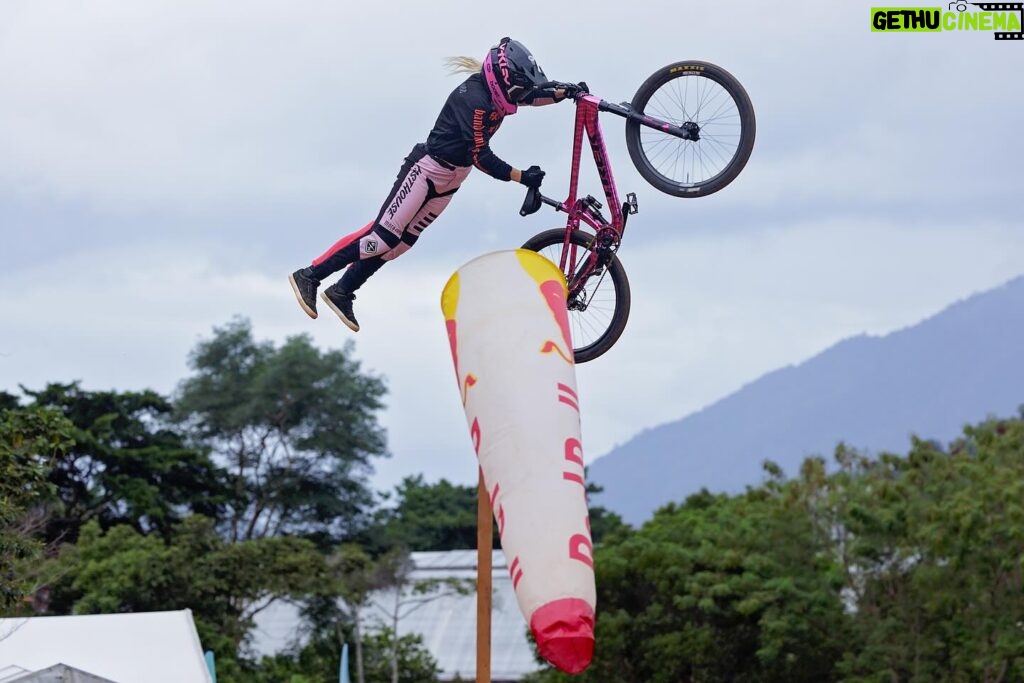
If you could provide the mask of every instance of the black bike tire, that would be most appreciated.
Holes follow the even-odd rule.
[[[711,79],[723,87],[733,99],[739,112],[741,126],[740,141],[732,158],[721,172],[704,182],[691,185],[676,182],[658,172],[644,152],[641,140],[641,123],[629,119],[626,123],[626,142],[630,156],[639,173],[655,188],[673,196],[687,198],[706,196],[722,189],[732,182],[746,165],[752,150],[756,133],[756,122],[753,107],[749,97],[740,82],[726,70],[708,62],[692,60],[673,63],[660,69],[649,77],[636,92],[631,103],[633,110],[642,113],[650,98],[664,85],[674,79],[695,74]]]
[[[608,266],[608,272],[615,290],[616,301],[610,324],[604,333],[595,341],[584,347],[573,349],[575,362],[582,363],[590,361],[606,353],[619,339],[625,327],[629,314],[631,302],[628,280],[625,269],[614,254]],[[538,252],[545,248],[564,244],[565,228],[554,228],[535,235],[525,242],[522,248]],[[570,237],[572,244],[588,248],[594,239],[594,235],[581,230],[574,230]]]

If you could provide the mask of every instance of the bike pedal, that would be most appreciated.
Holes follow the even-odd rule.
[[[635,193],[630,192],[626,194],[627,201],[623,203],[622,211],[624,215],[632,215],[638,213],[638,202]]]

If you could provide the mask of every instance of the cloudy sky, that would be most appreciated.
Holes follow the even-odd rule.
[[[438,304],[441,287],[452,272],[476,254],[513,247],[558,221],[552,212],[519,218],[522,189],[473,173],[449,209],[412,251],[380,272],[361,292],[356,309],[364,329],[354,336],[330,314],[312,322],[295,305],[285,276],[373,216],[411,145],[424,139],[456,78],[446,75],[441,61],[450,54],[481,55],[504,34],[527,43],[551,78],[588,81],[593,92],[612,101],[628,100],[648,74],[673,61],[698,58],[721,64],[745,84],[758,116],[758,138],[749,164],[734,185],[709,198],[679,200],[652,189],[631,167],[619,118],[604,119],[619,190],[637,192],[640,204],[620,253],[632,283],[633,307],[626,333],[611,353],[578,369],[588,461],[647,428],[706,406],[769,370],[803,360],[853,333],[882,334],[915,323],[959,299],[1024,273],[1024,234],[1019,216],[1023,46],[972,33],[872,34],[868,2],[589,2],[584,16],[552,1],[381,3],[179,0],[2,0],[0,15],[0,390],[77,379],[88,389],[154,389],[169,394],[187,373],[188,350],[236,314],[250,318],[257,338],[277,340],[307,332],[325,350],[351,339],[364,368],[386,377],[390,392],[382,418],[394,457],[379,464],[375,484],[388,489],[409,473],[471,484],[476,475]],[[548,194],[566,192],[573,110],[569,104],[518,113],[507,121],[491,146],[513,165],[545,167]]]

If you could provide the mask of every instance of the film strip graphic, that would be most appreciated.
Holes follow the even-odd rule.
[[[1021,13],[1021,24],[1024,28],[1024,3],[972,3],[970,4],[980,8],[984,11],[1012,11]],[[995,40],[1013,40],[1020,41],[1024,40],[1024,30],[1020,31],[1008,32],[995,31],[994,36]],[[962,3],[953,3],[957,5]]]

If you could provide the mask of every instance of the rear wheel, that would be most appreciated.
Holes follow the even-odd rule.
[[[699,197],[714,193],[728,185],[741,171],[749,158],[754,142],[756,127],[754,111],[748,95],[738,80],[725,70],[713,64],[697,61],[682,61],[665,67],[649,77],[638,90],[631,103],[632,110],[692,131],[697,140],[683,139],[633,120],[626,122],[627,148],[636,168],[645,179],[660,191],[679,197]]]
[[[580,363],[592,360],[608,351],[615,343],[623,332],[630,311],[630,290],[624,267],[616,256],[612,255],[608,266],[590,275],[578,294],[567,301],[575,362]],[[560,261],[566,232],[564,228],[555,228],[541,233],[529,239],[522,247],[539,253],[558,265]],[[574,230],[571,235],[566,264],[575,263],[577,273],[590,255],[595,236],[582,230]],[[564,273],[571,290],[576,278],[575,273]]]

